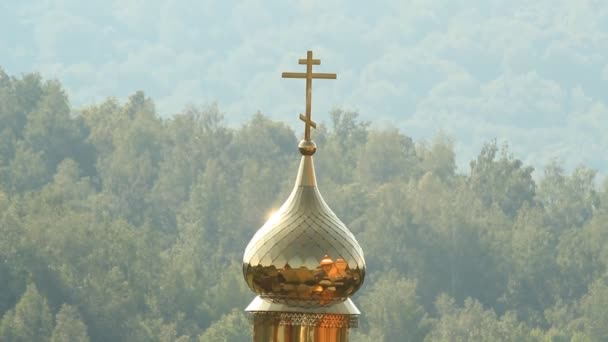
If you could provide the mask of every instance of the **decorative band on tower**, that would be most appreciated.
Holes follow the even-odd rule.
[[[349,329],[357,326],[359,311],[350,298],[362,285],[365,277],[365,264],[363,252],[354,236],[326,204],[318,190],[312,156],[316,151],[317,147],[310,137],[310,127],[317,128],[311,117],[311,90],[313,78],[335,79],[337,74],[312,73],[312,65],[320,65],[320,60],[312,58],[312,51],[308,51],[306,59],[300,59],[298,64],[307,64],[306,73],[283,73],[284,78],[306,78],[306,108],[305,115],[300,114],[300,119],[305,122],[305,135],[298,147],[302,155],[295,185],[289,197],[276,213],[257,231],[246,248],[243,259],[243,273],[248,286],[258,295],[245,310],[252,314],[255,342],[281,342],[348,341]]]

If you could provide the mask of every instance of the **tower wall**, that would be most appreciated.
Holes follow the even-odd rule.
[[[254,328],[253,342],[349,342],[349,329],[358,327],[358,317],[360,313],[352,301],[348,299],[340,303],[327,306],[312,308],[296,307],[280,303],[271,303],[258,295],[246,309],[252,319]]]
[[[253,314],[254,331],[253,336],[253,342],[347,342],[349,339],[350,317],[345,315],[300,313],[257,312]]]

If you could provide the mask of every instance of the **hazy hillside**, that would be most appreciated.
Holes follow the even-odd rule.
[[[253,297],[241,276],[240,262],[245,245],[268,213],[283,201],[291,188],[298,161],[297,138],[288,126],[256,113],[237,129],[227,128],[217,107],[189,108],[170,118],[159,119],[152,100],[139,91],[123,103],[112,99],[72,112],[60,83],[32,74],[13,77],[0,71],[0,341],[155,341],[248,341],[251,328],[242,310]],[[453,141],[441,135],[428,142],[415,141],[394,129],[374,130],[354,113],[338,110],[331,113],[331,125],[313,132],[320,151],[315,155],[320,188],[327,202],[356,235],[364,250],[370,274],[356,301],[364,314],[354,341],[567,341],[600,341],[608,335],[608,188],[595,186],[595,172],[583,167],[566,174],[557,163],[549,165],[538,183],[531,178],[532,169],[503,147],[489,141],[479,152],[466,173],[456,173]]]
[[[519,159],[538,168],[557,157],[569,172],[581,163],[608,174],[608,91],[608,3],[604,0],[510,0],[438,0],[412,1],[390,0],[379,3],[332,0],[269,1],[157,0],[140,1],[74,0],[49,1],[22,0],[0,2],[0,62],[7,72],[17,75],[35,70],[48,77],[61,79],[75,108],[115,96],[124,101],[136,89],[144,89],[154,99],[160,116],[167,117],[189,104],[206,105],[217,101],[225,113],[226,124],[235,128],[249,119],[249,115],[259,110],[272,119],[295,123],[303,105],[303,83],[279,78],[281,71],[298,71],[297,61],[311,48],[322,61],[321,71],[338,73],[338,80],[315,82],[313,108],[317,121],[331,122],[328,114],[333,107],[358,111],[362,118],[380,126],[388,122],[416,139],[431,138],[440,130],[455,138],[456,164],[464,171],[486,141],[494,138],[509,141]]]

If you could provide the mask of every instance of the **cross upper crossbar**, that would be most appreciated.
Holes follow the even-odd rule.
[[[334,79],[338,78],[336,74],[326,73],[312,73],[312,74],[311,78],[316,79]],[[307,78],[307,74],[305,73],[289,72],[283,72],[282,75],[283,78]]]
[[[307,59],[298,59],[298,64],[306,65],[306,73],[290,72],[282,72],[282,78],[302,78],[306,79],[306,110],[305,115],[300,114],[300,119],[305,122],[305,139],[310,141],[310,127],[316,128],[316,123],[311,120],[311,107],[312,85],[312,79],[336,79],[337,75],[334,73],[312,73],[312,65],[320,65],[320,59],[312,59],[313,51],[307,51]]]
[[[298,64],[302,65],[306,65],[308,63],[307,60],[308,59],[299,59],[298,62]],[[320,65],[320,60],[318,59],[312,59],[312,63],[310,64],[316,65]]]

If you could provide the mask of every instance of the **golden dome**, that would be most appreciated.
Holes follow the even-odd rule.
[[[326,204],[317,188],[312,156],[314,143],[301,143],[300,148],[302,155],[295,186],[287,200],[280,208],[255,234],[246,248],[243,260],[243,273],[249,287],[263,298],[272,302],[301,307],[319,307],[342,302],[355,293],[363,283],[365,272],[365,263],[362,250],[353,235]]]

